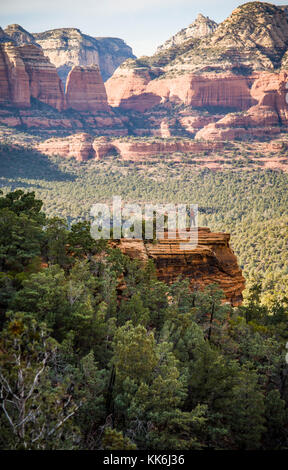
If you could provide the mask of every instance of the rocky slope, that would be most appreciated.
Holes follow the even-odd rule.
[[[33,35],[26,30],[18,24],[11,24],[6,27],[4,31],[17,45],[32,44],[36,45],[36,46],[40,47],[36,41]]]
[[[157,48],[157,52],[160,52],[175,46],[178,46],[190,39],[201,39],[205,37],[209,36],[215,31],[218,26],[216,22],[205,16],[199,13],[195,21],[186,28],[183,29],[169,39],[162,45]]]
[[[221,23],[211,36],[191,45],[190,49],[177,57],[169,66],[170,71],[188,70],[199,73],[206,71],[232,70],[238,73],[251,73],[251,70],[271,70],[279,68],[283,57],[288,48],[288,28],[287,13],[283,9],[269,3],[259,2],[249,2],[235,9],[229,17]]]
[[[101,74],[104,80],[108,79],[122,62],[129,58],[135,58],[130,47],[121,38],[105,37],[94,37],[84,34],[78,28],[64,28],[46,31],[46,32],[32,34],[17,24],[11,24],[6,27],[4,31],[6,35],[12,39],[17,45],[32,44],[42,48],[45,54],[56,67],[64,86],[69,72],[73,66],[82,66],[99,65]]]
[[[210,284],[217,283],[224,292],[226,300],[234,306],[239,306],[242,302],[242,293],[245,287],[245,280],[238,265],[236,257],[229,245],[230,235],[225,233],[212,233],[209,228],[199,228],[198,241],[197,249],[183,251],[180,247],[181,238],[157,240],[157,243],[145,243],[141,240],[136,240],[122,239],[118,242],[113,242],[121,251],[132,258],[145,262],[149,259],[153,259],[156,266],[157,275],[159,279],[170,284],[174,282],[179,278],[188,278],[192,289],[201,289]]]
[[[163,122],[168,123],[168,135],[177,135],[177,131],[171,118],[171,106],[175,108],[181,106],[180,113],[185,109],[185,120],[178,114],[176,121],[179,129],[203,139],[212,140],[220,140],[244,138],[257,138],[276,134],[287,128],[285,93],[285,70],[288,54],[288,16],[285,8],[262,2],[249,2],[234,10],[230,16],[213,31],[209,31],[209,37],[195,37],[182,41],[180,34],[178,43],[172,41],[160,48],[154,56],[127,61],[120,66],[106,83],[109,106],[131,111],[145,112],[147,119],[161,106],[167,108],[166,115],[161,116]],[[203,123],[202,128],[188,124],[196,120]],[[210,115],[203,118],[203,110],[207,110]],[[159,136],[162,128],[160,121],[159,126]],[[223,115],[215,118],[216,113]],[[142,135],[137,129],[135,133]],[[283,73],[278,71],[282,67]]]

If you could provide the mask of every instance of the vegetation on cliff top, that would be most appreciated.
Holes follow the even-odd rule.
[[[281,66],[281,62],[288,48],[288,25],[287,14],[283,8],[269,3],[259,2],[248,2],[235,9],[230,16],[219,25],[211,36],[200,39],[189,39],[178,45],[173,45],[169,48],[158,51],[150,57],[141,57],[136,60],[125,61],[120,67],[125,68],[152,67],[164,67],[166,74],[171,74],[172,70],[177,74],[184,70],[189,70],[195,72],[221,72],[228,70],[240,73],[245,69],[247,74],[254,70],[278,70]],[[263,25],[270,25],[266,27],[263,29]]]

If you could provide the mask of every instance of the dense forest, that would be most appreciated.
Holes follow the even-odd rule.
[[[221,302],[223,294],[217,285],[211,285],[204,291],[191,291],[186,281],[180,280],[169,287],[157,280],[152,261],[144,267],[128,258],[102,240],[96,242],[91,238],[89,222],[80,220],[70,225],[65,218],[47,216],[42,210],[42,203],[33,192],[17,190],[0,196],[0,392],[1,402],[0,425],[0,449],[181,449],[288,449],[288,399],[286,354],[288,306],[287,290],[274,292],[272,288],[266,290],[266,302],[261,298],[263,288],[257,280],[250,285],[244,306],[234,308]],[[278,208],[277,218],[285,214],[285,174],[230,175],[229,200],[225,200],[228,175],[204,173],[201,178],[204,188],[194,186],[206,211],[205,217],[217,224],[221,222],[220,209],[224,214],[223,223],[233,218],[232,204],[242,210],[238,222],[244,229],[251,216],[256,218],[251,237],[255,241],[262,225],[262,232],[277,239],[281,227],[272,216],[274,209]],[[70,197],[74,187],[66,176],[57,182],[46,179],[38,183],[46,197],[45,204],[49,208],[49,184],[53,185],[53,199],[60,198],[59,207],[65,216],[65,206],[68,196],[76,214],[77,202]],[[178,192],[179,197],[190,196],[184,192],[191,182],[188,171]],[[135,169],[125,186],[129,195],[138,175]],[[87,174],[87,187],[82,187],[82,195],[87,190],[87,202],[92,196],[92,189],[88,183],[94,172]],[[151,187],[160,195],[167,181],[154,183],[151,179]],[[105,179],[104,168],[97,178],[97,191],[109,191],[100,185]],[[110,190],[121,190],[110,172]],[[261,187],[266,189],[258,208],[256,196]],[[243,197],[245,187],[254,211],[247,208],[247,198]],[[218,186],[222,189],[209,196],[208,188]],[[139,175],[136,199],[141,194],[141,179]],[[270,265],[272,273],[274,258]]]
[[[120,195],[124,201],[190,203],[199,205],[199,225],[207,226],[213,231],[226,231],[231,233],[231,242],[247,281],[248,286],[252,283],[262,284],[261,302],[269,305],[280,297],[287,295],[288,277],[288,174],[278,171],[257,169],[252,170],[239,168],[239,162],[235,163],[231,154],[231,169],[216,172],[208,169],[199,170],[192,164],[172,162],[160,155],[158,159],[142,163],[132,163],[113,157],[104,161],[91,160],[83,163],[56,157],[49,158],[31,150],[16,149],[3,145],[0,150],[1,166],[0,186],[4,193],[18,189],[33,191],[44,202],[43,209],[48,215],[64,218],[69,224],[83,220],[87,220],[92,204],[105,201],[112,202],[112,195]]]

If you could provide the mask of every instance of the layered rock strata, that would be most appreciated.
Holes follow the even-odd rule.
[[[242,293],[245,287],[245,280],[238,265],[236,256],[230,246],[230,234],[224,233],[212,233],[209,228],[199,228],[198,240],[198,244],[196,248],[191,250],[186,250],[181,249],[180,245],[183,240],[178,237],[174,239],[163,239],[159,240],[155,243],[147,243],[141,240],[122,239],[117,242],[113,242],[123,253],[134,259],[138,259],[144,263],[149,259],[153,259],[156,267],[157,276],[160,280],[170,284],[179,279],[189,278],[191,289],[202,289],[211,284],[218,284],[223,291],[227,302],[234,306],[242,305]]]
[[[68,75],[66,89],[66,100],[67,108],[71,108],[80,111],[88,111],[92,113],[100,111],[108,111],[109,109],[107,102],[107,97],[105,88],[98,65],[88,67],[78,66],[74,66]]]

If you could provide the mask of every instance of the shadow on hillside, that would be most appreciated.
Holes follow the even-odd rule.
[[[23,179],[51,181],[73,181],[77,178],[74,174],[62,171],[58,166],[56,162],[54,162],[48,157],[40,153],[33,150],[17,149],[13,149],[9,146],[0,149],[0,177],[15,179],[19,178]]]

